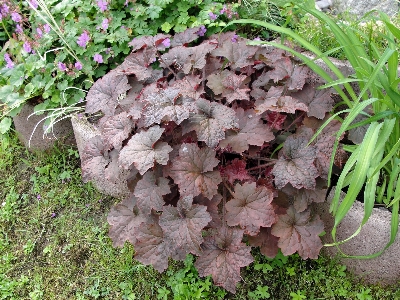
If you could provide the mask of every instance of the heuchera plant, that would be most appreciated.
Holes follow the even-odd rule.
[[[182,261],[189,252],[198,256],[195,264],[201,276],[212,275],[214,283],[234,293],[236,284],[240,279],[240,268],[249,265],[253,260],[250,246],[260,246],[262,254],[273,258],[280,248],[284,256],[297,252],[304,259],[317,257],[322,246],[319,235],[323,232],[324,225],[318,216],[311,213],[310,203],[325,201],[325,186],[335,134],[341,124],[333,122],[308,146],[309,141],[333,105],[329,90],[317,90],[316,76],[306,67],[298,64],[282,50],[247,45],[247,40],[229,32],[203,39],[198,36],[200,28],[193,28],[172,36],[162,34],[137,38],[131,42],[132,52],[118,68],[108,73],[94,84],[87,96],[86,114],[101,114],[97,125],[102,133],[90,140],[82,157],[82,173],[85,181],[100,177],[117,180],[120,167],[129,170],[131,195],[111,209],[108,218],[113,246],[123,246],[126,240],[134,244],[137,260],[162,272],[167,268],[169,258]]]

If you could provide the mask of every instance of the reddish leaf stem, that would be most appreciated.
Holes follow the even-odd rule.
[[[276,162],[275,160],[271,162],[266,164],[255,166],[257,167],[253,167],[246,170],[248,171],[256,170],[258,169],[270,166],[275,164]]]

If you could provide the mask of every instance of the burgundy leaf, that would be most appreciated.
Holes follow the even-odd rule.
[[[104,178],[104,171],[109,161],[107,157],[107,151],[104,147],[104,143],[99,135],[97,135],[89,140],[86,145],[83,152],[81,160],[82,166],[82,178],[83,182],[87,182],[95,178]]]
[[[318,86],[315,86],[310,84],[306,84],[303,89],[295,93],[291,94],[291,96],[303,103],[309,108],[307,114],[310,118],[312,116],[322,120],[325,117],[326,113],[332,110],[334,102],[333,98],[331,96],[331,89],[316,90]]]
[[[251,180],[253,179],[248,173],[246,169],[246,163],[244,160],[240,160],[236,158],[232,161],[227,163],[227,165],[223,167],[221,165],[220,170],[222,178],[223,177],[227,177],[227,180],[232,184],[233,184],[235,180],[245,181],[246,180]]]
[[[189,28],[184,31],[180,33],[176,33],[173,38],[171,42],[171,47],[182,46],[187,44],[195,40],[199,37],[197,33],[199,31],[200,27],[195,27],[193,28]]]
[[[132,40],[128,45],[132,47],[132,52],[145,48],[150,48],[155,47],[153,48],[158,48],[161,50],[165,49],[165,46],[163,46],[162,42],[166,39],[170,37],[170,35],[160,34],[155,35],[157,36],[147,36],[137,37]]]
[[[188,48],[183,46],[178,46],[171,49],[166,53],[162,55],[160,60],[161,62],[161,66],[164,67],[170,66],[172,65],[176,65],[178,69],[181,69],[188,61],[190,56],[193,52],[192,48]]]
[[[115,149],[114,149],[110,151],[109,155],[109,159],[110,161],[104,172],[105,176],[106,179],[115,184],[116,184],[121,181],[121,179],[126,171],[125,170],[120,168],[119,165],[119,151]]]
[[[268,258],[274,258],[278,253],[279,249],[278,244],[279,238],[271,234],[271,229],[269,226],[268,228],[262,227],[260,230],[259,234],[255,236],[248,236],[249,244],[252,246],[256,247],[260,247],[260,252]]]
[[[279,85],[278,87],[272,86],[266,95],[265,99],[256,102],[256,107],[255,111],[260,114],[266,111],[285,112],[294,114],[296,110],[308,111],[307,105],[300,103],[295,99],[290,96],[283,96],[282,94],[284,87]]]
[[[127,169],[133,163],[140,173],[142,175],[149,169],[154,166],[154,162],[158,162],[159,164],[166,165],[169,159],[168,153],[172,151],[172,149],[166,142],[157,142],[160,138],[164,130],[158,126],[153,126],[146,131],[142,131],[133,135],[126,146],[120,151],[120,162],[123,167]]]
[[[182,69],[185,74],[189,74],[192,69],[202,69],[205,67],[206,63],[206,55],[216,48],[217,46],[216,41],[209,40],[195,47],[191,47],[192,51],[192,53],[189,60],[184,64],[183,69]]]
[[[284,115],[277,112],[269,112],[265,114],[265,119],[270,127],[276,130],[282,130],[283,128],[283,124],[286,119],[287,115]]]
[[[293,204],[294,207],[296,211],[300,213],[301,212],[305,211],[309,206],[312,202],[319,203],[324,202],[326,197],[327,189],[325,189],[317,188],[313,190],[302,189],[298,190],[296,188],[296,191],[294,195],[295,200]]]
[[[288,57],[283,57],[273,63],[274,70],[267,72],[269,78],[273,79],[275,83],[283,79],[287,79],[287,86],[289,90],[297,90],[302,89],[309,71],[309,69],[305,66],[299,66],[294,64],[292,60]]]
[[[110,225],[109,235],[113,242],[113,247],[123,247],[125,241],[129,241],[133,244],[136,243],[137,230],[141,223],[147,222],[147,217],[139,212],[136,206],[137,198],[132,194],[120,203],[112,207],[110,212],[108,215],[107,220]]]
[[[228,70],[224,70],[221,72],[219,71],[214,74],[209,75],[207,78],[207,86],[213,91],[215,95],[219,95],[223,93],[225,89],[225,88],[223,84],[223,80],[230,75],[235,73],[233,73]]]
[[[222,94],[222,97],[226,97],[227,102],[230,103],[234,101],[235,100],[249,100],[249,96],[248,91],[249,93],[250,89],[246,87],[243,87],[243,81],[249,76],[243,75],[237,75],[233,73],[231,73],[231,74],[225,77],[222,81],[222,85],[224,86],[224,90]]]
[[[200,245],[203,241],[202,232],[203,228],[211,221],[211,217],[207,210],[206,206],[195,204],[193,206],[193,196],[185,196],[178,201],[177,207],[171,206],[165,206],[161,215],[159,223],[162,228],[166,238],[170,239],[170,243],[175,245],[185,253],[192,253],[197,255],[201,255],[201,250]]]
[[[270,128],[267,124],[263,124],[263,122],[260,118],[260,116],[256,114],[254,110],[248,110],[244,111],[241,107],[236,110],[236,115],[239,120],[239,131],[237,132],[231,130],[227,132],[227,138],[219,142],[219,147],[226,148],[228,145],[232,147],[232,150],[238,153],[242,153],[248,149],[250,145],[262,146],[266,142],[272,141],[275,137]]]
[[[190,117],[189,122],[184,129],[188,132],[195,129],[199,141],[204,141],[211,149],[217,146],[219,141],[225,138],[225,130],[238,127],[236,115],[234,110],[221,104],[203,99],[199,98],[196,102],[198,113]]]
[[[199,76],[191,75],[189,75],[180,80],[176,80],[172,85],[172,87],[177,88],[183,97],[184,96],[191,98],[195,100],[199,99],[201,95],[201,94],[205,93],[203,88],[200,84],[202,80]]]
[[[280,238],[278,244],[283,254],[286,256],[293,254],[297,251],[303,259],[311,258],[313,259],[317,259],[320,250],[323,246],[319,236],[323,232],[324,228],[323,223],[317,215],[312,221],[310,214],[310,209],[300,213],[296,212],[292,205],[287,210],[287,215],[280,215],[277,223],[273,225],[271,233]]]
[[[222,56],[229,60],[232,69],[240,68],[245,67],[249,65],[254,65],[254,56],[258,48],[259,47],[251,46],[247,45],[247,40],[242,38],[238,38],[236,43],[232,42],[223,42],[223,43],[219,40],[218,48],[212,51],[212,56]]]
[[[226,218],[228,226],[234,226],[239,225],[243,230],[244,228],[246,234],[253,235],[257,235],[261,227],[270,227],[276,220],[276,215],[274,211],[274,208],[271,204],[273,197],[273,191],[263,186],[256,187],[256,182],[252,183],[236,184],[233,196],[233,199],[226,203]]]
[[[203,251],[200,257],[196,260],[195,265],[199,272],[199,275],[203,277],[211,274],[215,285],[220,286],[233,293],[236,293],[236,285],[241,279],[240,272],[240,268],[249,265],[254,260],[250,252],[251,248],[242,243],[243,231],[241,230],[228,228],[227,226],[222,226],[214,236],[205,237],[205,241],[202,246]]]
[[[162,229],[158,223],[156,216],[153,222],[142,223],[137,230],[137,241],[135,244],[135,259],[145,265],[151,265],[161,273],[168,267],[168,258],[172,257],[177,260],[184,260],[186,254],[176,247],[176,245],[170,243],[168,239],[165,239]]]
[[[275,177],[275,184],[278,189],[284,187],[287,183],[291,183],[297,189],[303,188],[310,189],[315,189],[315,179],[319,174],[313,163],[316,156],[316,151],[315,146],[307,146],[309,140],[308,136],[296,134],[288,137],[285,142],[282,149],[279,153],[279,158],[274,167],[272,172]]]
[[[172,121],[179,125],[185,119],[189,118],[190,113],[195,110],[194,100],[186,97],[182,97],[179,88],[169,87],[165,89],[160,89],[156,92],[151,94],[144,98],[144,101],[147,102],[144,111],[143,110],[144,124],[146,127],[151,125],[155,123],[161,123],[161,121],[168,122]]]
[[[210,200],[202,195],[201,194],[195,197],[194,196],[193,203],[203,205],[207,207],[207,211],[210,215],[212,219],[208,225],[208,227],[214,228],[218,228],[222,226],[222,221],[219,212],[218,206],[222,199],[222,196],[219,194],[216,195]]]
[[[162,211],[165,203],[162,196],[169,194],[170,192],[169,182],[168,179],[161,177],[156,177],[153,171],[149,171],[144,174],[142,179],[138,181],[134,191],[134,195],[138,198],[137,205],[141,211],[145,214],[150,214],[152,209],[158,211]]]
[[[195,196],[202,194],[210,199],[217,194],[218,185],[222,180],[219,171],[213,169],[218,165],[219,160],[215,158],[216,152],[208,147],[200,149],[196,144],[182,144],[179,151],[179,155],[176,159],[172,161],[172,165],[169,172],[170,176],[179,187],[181,195],[184,197],[190,195]]]
[[[115,109],[118,104],[118,98],[128,90],[132,87],[128,84],[128,80],[127,76],[119,74],[115,71],[111,71],[104,76],[100,79],[96,81],[89,91],[86,98],[87,102],[85,112],[90,114],[95,112],[102,111],[106,115],[114,115]]]
[[[129,119],[126,112],[121,112],[123,113],[108,118],[106,122],[101,124],[101,128],[102,135],[107,143],[108,143],[110,148],[113,147],[119,151],[122,147],[122,142],[129,137],[130,132],[131,132],[134,125],[130,118]]]
[[[145,49],[138,52],[132,53],[126,57],[124,61],[117,69],[118,73],[129,74],[134,74],[138,80],[145,80],[152,77],[152,69],[149,64],[153,63],[156,59],[156,49]]]

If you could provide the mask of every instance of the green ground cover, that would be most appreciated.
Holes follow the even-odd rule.
[[[353,279],[344,267],[322,255],[318,260],[303,260],[296,255],[288,257],[279,256],[273,260],[268,260],[254,250],[255,262],[242,271],[243,282],[239,283],[236,296],[212,285],[212,278],[199,278],[193,264],[193,257],[189,256],[185,262],[171,262],[167,272],[160,274],[151,267],[141,265],[134,260],[134,248],[126,243],[125,248],[114,248],[107,234],[108,228],[106,217],[111,206],[120,200],[99,194],[90,184],[83,184],[81,178],[80,163],[77,150],[72,147],[56,147],[47,153],[31,153],[21,146],[15,136],[2,136],[0,151],[0,242],[0,299],[224,299],[400,299],[400,285],[385,288],[365,285]]]

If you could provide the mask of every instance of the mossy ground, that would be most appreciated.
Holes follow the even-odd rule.
[[[84,184],[81,179],[80,162],[76,148],[58,146],[47,153],[31,153],[21,146],[14,135],[2,137],[0,141],[0,255],[0,299],[187,299],[390,299],[400,299],[400,285],[384,288],[364,285],[351,277],[344,267],[323,256],[315,261],[303,261],[296,255],[271,261],[260,255],[256,248],[253,252],[256,262],[242,270],[243,281],[238,285],[236,295],[226,293],[210,284],[210,279],[198,278],[190,260],[186,263],[171,262],[169,270],[161,275],[151,267],[142,265],[135,261],[133,247],[127,244],[122,248],[114,248],[107,235],[108,229],[106,218],[111,206],[120,200],[99,194],[90,184]]]

